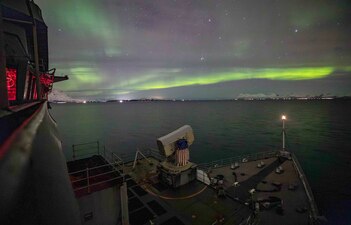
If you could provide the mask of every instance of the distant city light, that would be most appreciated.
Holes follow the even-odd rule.
[[[84,104],[86,104],[88,102],[84,100],[83,103]]]
[[[119,103],[123,103],[123,100],[119,100]]]

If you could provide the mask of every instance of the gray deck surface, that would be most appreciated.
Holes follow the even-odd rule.
[[[300,179],[299,178],[293,163],[291,160],[283,159],[279,160],[277,157],[244,163],[239,163],[240,167],[234,170],[230,169],[230,166],[221,167],[212,169],[210,176],[214,177],[220,174],[224,175],[227,194],[244,202],[248,202],[251,197],[250,193],[248,191],[253,188],[257,190],[253,196],[258,200],[266,199],[272,196],[277,197],[283,200],[282,206],[284,211],[283,215],[279,215],[276,211],[276,207],[269,209],[265,209],[261,205],[261,209],[259,215],[260,224],[275,225],[280,225],[285,224],[289,225],[302,224],[308,224],[309,218],[308,211],[303,213],[298,213],[295,209],[302,208],[307,208],[309,211],[309,206],[306,194]],[[233,171],[235,172],[240,185],[239,187],[233,187],[234,179]],[[281,189],[278,191],[271,191],[276,187],[271,184],[278,181],[281,185]],[[275,173],[275,169],[279,166],[283,166],[284,172],[280,174]],[[290,184],[297,184],[297,190],[289,190],[288,188]],[[261,161],[265,161],[265,166],[261,168],[256,167]],[[241,173],[246,173],[243,177]]]
[[[150,224],[150,220],[151,221],[156,224],[162,224],[169,220],[169,225],[173,221],[177,221],[177,224],[181,225],[186,223],[183,218],[179,217],[175,212],[170,206],[166,204],[160,199],[153,195],[152,195],[145,191],[144,192],[140,190],[141,188],[139,185],[133,182],[129,182],[128,188],[129,210],[129,220],[131,225],[137,225]]]
[[[180,220],[183,224],[211,224],[220,218],[224,218],[223,224],[239,224],[252,214],[252,210],[243,204],[229,197],[221,198],[217,197],[217,190],[196,180],[190,183],[176,189],[169,188],[164,185],[151,182],[157,180],[153,176],[155,172],[157,163],[155,161],[153,165],[151,165],[145,160],[140,160],[134,171],[129,168],[130,175],[136,182],[128,181],[131,185],[128,188],[130,191],[131,200],[138,198],[144,205],[139,207],[149,208],[149,204],[152,200],[158,203],[167,211],[160,216],[157,216],[155,211],[152,221],[156,224],[162,224],[175,217],[179,220],[177,223],[178,225]],[[141,196],[137,194],[136,189],[139,186],[146,190],[148,193]],[[133,215],[133,210],[130,214],[130,219]],[[131,221],[132,224],[138,224],[134,221]],[[148,177],[147,181],[144,179]],[[150,209],[152,213],[154,211]],[[169,224],[173,224],[171,221]]]
[[[281,174],[276,174],[274,171],[264,178],[268,182],[265,184],[259,184],[258,188],[262,188],[274,182],[279,181],[282,185],[281,191],[272,193],[266,192],[257,192],[257,198],[266,198],[269,196],[275,196],[280,198],[283,200],[284,216],[278,215],[274,209],[262,211],[261,218],[262,224],[280,225],[281,224],[291,225],[300,224],[308,224],[309,218],[308,212],[302,213],[295,212],[297,208],[305,207],[309,210],[309,205],[305,191],[302,183],[299,178],[292,161],[285,161],[282,165],[285,171]],[[287,189],[290,183],[297,183],[297,189],[292,191]]]
[[[157,161],[151,158],[152,164],[143,159],[139,161],[138,165],[132,171],[129,165],[129,173],[135,182],[130,182],[132,186],[128,188],[131,196],[131,202],[135,197],[142,202],[141,208],[146,208],[151,212],[153,217],[151,220],[156,224],[211,224],[220,218],[224,218],[223,224],[239,224],[253,213],[253,208],[249,201],[252,197],[256,200],[263,200],[272,197],[279,197],[282,201],[283,214],[282,215],[277,212],[277,207],[266,208],[260,203],[260,211],[258,215],[259,220],[259,224],[279,225],[284,224],[308,224],[309,220],[309,206],[306,194],[300,179],[292,161],[285,158],[272,157],[266,159],[242,163],[234,170],[227,166],[212,168],[208,174],[210,179],[220,175],[224,175],[224,182],[222,186],[227,196],[223,198],[218,197],[216,188],[220,186],[212,185],[208,186],[198,181],[194,181],[177,189],[170,189],[163,185],[157,183],[156,169]],[[162,214],[158,215],[154,208],[150,208],[150,202],[154,202],[161,207]],[[274,170],[279,166],[283,167],[284,172],[278,175]],[[288,190],[290,184],[296,184],[296,190]],[[300,208],[306,208],[308,211],[301,213],[296,211]],[[140,188],[147,192],[141,195],[137,193]],[[265,164],[261,169],[256,166],[262,161]],[[256,190],[253,196],[248,191],[253,188]],[[280,189],[273,185],[273,183],[281,183]],[[233,185],[236,180],[240,184],[237,188]],[[147,211],[143,213],[147,216]],[[234,171],[236,176],[232,175]],[[130,215],[133,215],[133,210]]]
[[[269,174],[273,171],[279,166],[281,165],[281,161],[277,158],[275,161],[268,165],[260,169],[258,167],[258,172],[245,180],[239,183],[241,184],[237,187],[232,186],[226,189],[227,192],[231,197],[236,198],[236,197],[245,202],[246,200],[250,198],[250,194],[248,190],[255,189],[258,184]],[[242,163],[242,167],[246,166]]]

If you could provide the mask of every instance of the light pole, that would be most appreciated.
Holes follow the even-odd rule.
[[[288,118],[284,115],[283,114],[281,118],[282,120],[282,134],[283,144],[282,142],[283,151],[285,151],[285,120]]]

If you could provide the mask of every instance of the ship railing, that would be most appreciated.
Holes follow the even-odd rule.
[[[88,184],[84,186],[80,186],[75,188],[73,188],[74,192],[75,192],[86,189],[88,190],[88,193],[92,192],[92,187],[99,185],[100,185],[110,182],[119,180],[123,180],[122,179],[121,175],[120,177],[116,177],[109,179],[94,183],[89,183],[89,179],[87,179],[87,182]]]
[[[93,155],[95,154],[100,155],[100,151],[101,149],[99,141],[95,141],[93,142],[89,142],[77,144],[73,144],[72,147],[72,154],[73,160],[75,160],[88,157]]]
[[[115,153],[106,149],[104,145],[103,148],[103,152],[99,154],[102,155],[113,167],[114,165],[115,169],[119,171],[123,174],[124,174],[124,170],[125,164],[122,158],[120,157]]]
[[[106,167],[110,167],[113,165],[109,163],[106,163],[106,164],[93,167],[91,167],[75,171],[69,173],[69,175],[72,175],[82,173],[88,170],[89,172],[90,170],[90,173],[95,170],[100,169]],[[110,173],[115,172],[117,171],[109,171],[111,172],[107,172]],[[95,176],[102,175],[104,175],[102,173]],[[94,177],[95,175],[94,176],[90,176],[90,177]],[[81,181],[79,180],[74,180],[77,181]]]
[[[226,158],[213,161],[207,163],[203,163],[198,165],[198,168],[202,169],[207,172],[214,168],[216,168],[228,166],[237,163],[243,163],[253,161],[260,160],[268,158],[275,157],[279,155],[279,151],[268,151],[266,152],[261,152],[250,154],[239,156]]]
[[[72,180],[71,181],[73,188],[74,192],[85,188],[89,189],[88,190],[89,193],[91,189],[91,187],[102,184],[119,179],[122,180],[123,178],[117,170],[111,169],[112,164],[108,163],[107,164],[99,166],[93,167],[88,167],[84,169],[76,171],[69,173],[69,176],[72,177],[78,176],[83,178]],[[98,170],[100,170],[105,167],[110,170],[106,172],[100,172]],[[93,179],[97,180],[101,179],[100,181],[96,182],[92,182]],[[98,172],[93,172],[97,170]],[[82,184],[84,185],[79,185]]]
[[[146,156],[147,154],[150,157],[152,157],[158,160],[165,160],[166,157],[164,155],[160,154],[158,149],[152,148],[147,148],[149,149],[145,149]]]
[[[125,164],[133,161],[135,157],[135,153],[117,153],[107,150],[105,146],[101,145],[99,141],[95,141],[93,142],[89,142],[77,144],[72,145],[72,152],[73,160],[75,160],[90,157],[94,155],[99,155],[103,156],[105,160],[109,162],[115,169],[124,174]],[[164,156],[160,154],[158,150],[153,148],[145,148],[143,149],[138,149],[141,153],[147,157],[152,157],[158,160],[163,160]]]
[[[142,149],[138,149],[141,153],[147,157],[152,157],[158,160],[164,160],[165,157],[164,156],[160,154],[158,150],[153,148],[146,148]],[[131,153],[118,153],[118,155],[121,159],[122,160],[126,163],[133,162],[135,158],[135,152]]]
[[[116,164],[115,166],[113,163],[106,163],[106,164],[93,167],[88,167],[84,169],[68,173],[70,177],[83,177],[79,179],[70,180],[73,187],[73,190],[76,192],[83,189],[87,189],[89,194],[93,186],[104,184],[112,181],[119,180],[123,181],[123,175],[121,175],[120,171],[119,171],[115,169]],[[105,168],[109,169],[108,170],[107,172]],[[95,182],[93,181],[96,180]]]
[[[318,208],[317,207],[313,196],[312,191],[304,173],[301,166],[299,162],[294,154],[291,154],[294,166],[295,166],[296,171],[297,171],[301,181],[303,184],[305,191],[306,194],[311,208],[310,213],[310,219],[311,224],[314,224],[314,222],[319,216]]]
[[[104,157],[111,165],[116,166],[117,170],[119,170],[123,171],[124,163],[123,161],[117,154],[106,149],[105,146],[102,146],[99,141],[93,141],[95,142],[91,142],[76,144],[72,145],[72,152],[73,160],[75,160],[93,156],[94,155],[100,155]]]
[[[72,145],[72,152],[73,160],[77,160],[98,155],[102,156],[106,162],[105,164],[93,167],[87,167],[87,168],[69,173],[70,177],[80,177],[77,179],[71,180],[71,183],[75,192],[80,190],[87,189],[89,194],[93,187],[99,185],[106,184],[113,181],[119,180],[124,181],[124,162],[117,154],[112,152],[108,150],[103,146],[100,145],[99,141],[95,141],[93,142],[89,142],[77,144]]]

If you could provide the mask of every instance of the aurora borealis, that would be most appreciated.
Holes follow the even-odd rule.
[[[244,0],[214,0],[81,0],[35,0],[42,9],[44,18],[49,28],[50,65],[57,68],[57,75],[66,74],[70,77],[69,81],[55,84],[56,88],[64,91],[72,96],[93,99],[168,98],[207,99],[234,98],[241,94],[316,95],[322,94],[342,96],[351,94],[351,2],[347,0],[276,1]]]

